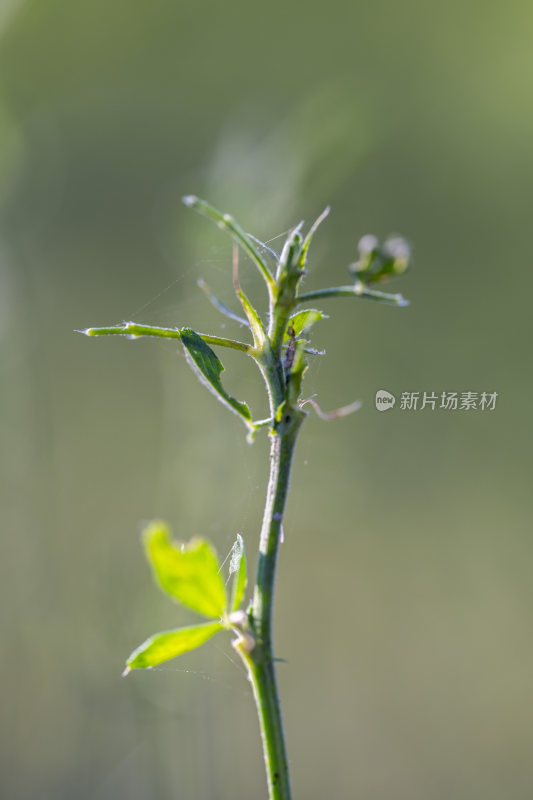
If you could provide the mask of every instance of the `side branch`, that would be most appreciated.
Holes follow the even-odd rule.
[[[142,325],[131,322],[126,322],[121,325],[117,326],[95,328],[88,328],[84,330],[76,331],[89,336],[116,335],[120,335],[127,336],[131,338],[148,337],[155,337],[177,339],[181,340],[181,329],[177,328],[166,328]],[[254,352],[253,346],[236,340],[199,333],[198,334],[205,343],[237,350],[245,353],[252,356]]]
[[[183,202],[186,206],[190,207],[212,220],[222,229],[227,229],[230,233],[236,242],[238,242],[255,263],[267,286],[270,298],[275,294],[276,286],[274,279],[269,270],[266,264],[261,257],[250,238],[230,214],[223,213],[205,201],[193,195],[189,195],[182,198]]]
[[[360,282],[354,285],[350,285],[334,287],[314,291],[302,294],[297,297],[298,304],[322,298],[339,297],[361,297],[385,304],[400,307],[406,306],[410,303],[400,294],[392,294],[370,289]]]

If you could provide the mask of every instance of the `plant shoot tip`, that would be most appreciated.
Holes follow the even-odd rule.
[[[130,674],[131,670],[132,671],[130,666],[128,665],[127,665],[121,674],[121,677],[125,677]]]
[[[193,195],[187,195],[182,197],[182,201],[185,205],[189,207],[193,206],[197,203],[198,199],[197,196]]]

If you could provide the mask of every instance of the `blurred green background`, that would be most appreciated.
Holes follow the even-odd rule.
[[[208,535],[225,556],[238,531],[255,550],[265,487],[267,447],[263,436],[252,448],[244,442],[244,428],[198,384],[171,342],[82,338],[72,329],[131,320],[244,336],[210,307],[195,284],[201,276],[231,303],[231,245],[223,234],[179,204],[181,195],[193,192],[224,208],[265,241],[333,206],[312,251],[307,289],[344,282],[361,234],[400,232],[414,244],[415,267],[396,287],[412,300],[407,310],[342,299],[321,304],[331,318],[317,326],[314,342],[328,352],[310,371],[305,388],[326,410],[359,398],[365,403],[358,414],[328,425],[310,415],[299,444],[281,557],[276,622],[279,670],[296,799],[524,800],[533,794],[533,690],[531,494],[531,270],[533,6],[524,3],[331,0],[328,4],[100,0],[3,2],[0,21],[0,363],[2,703],[0,771],[4,798],[210,800],[266,798],[259,738],[251,694],[228,642],[216,642],[161,669],[120,679],[124,659],[148,634],[192,619],[154,589],[138,542],[141,522],[156,516],[168,519],[177,536]],[[496,391],[500,395],[494,412],[375,411],[373,394],[382,387],[391,391]],[[225,355],[227,389],[262,413],[262,387],[251,363]],[[241,261],[241,275],[250,292],[262,297],[252,266]]]

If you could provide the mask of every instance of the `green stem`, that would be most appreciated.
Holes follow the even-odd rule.
[[[408,301],[400,294],[392,294],[370,289],[359,282],[354,285],[332,287],[305,293],[298,296],[297,299],[298,304],[310,301],[317,299],[335,297],[361,297],[369,299],[389,305],[400,306],[404,306],[408,305]]]
[[[250,621],[256,644],[250,652],[240,652],[247,666],[259,717],[270,800],[290,800],[291,796],[288,763],[274,661],[272,623],[275,578],[277,557],[282,531],[282,524],[290,479],[292,460],[298,431],[304,415],[298,409],[287,412],[279,431],[273,430],[271,434],[270,474],[260,540],[257,574],[250,616]]]
[[[250,659],[247,663],[248,673],[252,687],[259,718],[267,780],[269,800],[291,800],[291,789],[280,704],[274,665],[271,660],[265,661],[262,665],[258,665]]]
[[[130,321],[119,326],[104,327],[98,328],[89,328],[80,332],[90,336],[115,335],[125,335],[134,338],[148,336],[166,338],[181,339],[181,330],[177,328],[167,328],[143,325],[137,324]],[[236,340],[199,333],[197,334],[208,344],[224,347],[241,351],[251,355],[253,352],[253,346]]]

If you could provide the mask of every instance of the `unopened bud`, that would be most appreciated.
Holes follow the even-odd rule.
[[[246,614],[244,610],[240,609],[230,614],[229,619],[230,623],[237,626],[242,626],[246,624],[248,619]]]
[[[376,236],[371,234],[367,234],[360,239],[357,246],[359,254],[359,260],[349,266],[349,272],[355,275],[361,275],[368,272],[374,263],[379,250],[379,242]]]
[[[404,272],[407,268],[411,255],[411,249],[407,241],[401,237],[391,237],[384,242],[383,249],[383,255],[386,260],[392,260],[392,270],[398,274]]]
[[[376,236],[371,234],[367,234],[361,238],[358,244],[358,251],[361,256],[367,256],[376,251],[379,246],[379,242]]]

